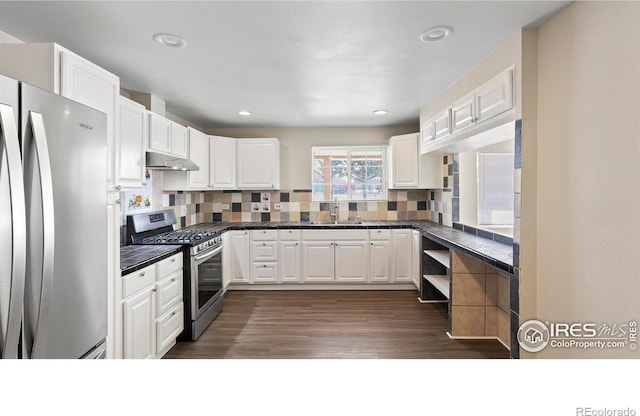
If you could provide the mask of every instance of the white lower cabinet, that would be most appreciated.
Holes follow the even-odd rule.
[[[230,251],[228,271],[230,275],[229,281],[232,283],[249,283],[251,274],[250,273],[250,237],[248,231],[229,231],[229,239]]]
[[[381,241],[370,241],[369,254],[369,282],[390,282],[390,240],[383,240]]]
[[[368,249],[366,241],[340,241],[334,243],[335,253],[335,280],[338,282],[358,282],[365,283],[368,279]]]
[[[123,357],[136,359],[155,358],[160,358],[175,344],[177,336],[184,330],[182,252],[123,277]]]
[[[303,269],[302,278],[304,282],[330,282],[334,281],[334,243],[327,241],[303,241],[302,245],[303,255]]]
[[[417,289],[420,290],[421,268],[421,235],[420,231],[416,230],[412,230],[412,276],[413,282]]]
[[[155,327],[154,323],[155,313],[155,287],[151,286],[123,302],[124,312],[124,358],[143,359],[152,358],[155,352]]]
[[[279,262],[280,282],[285,283],[297,283],[302,281],[301,276],[301,247],[299,241],[281,241],[279,244]]]
[[[394,229],[392,232],[392,247],[392,282],[413,282],[412,272],[413,274],[412,253],[412,229]]]

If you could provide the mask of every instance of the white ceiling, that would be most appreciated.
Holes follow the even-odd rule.
[[[204,128],[244,126],[372,126],[417,123],[420,109],[520,28],[538,23],[569,3],[552,1],[443,1],[260,1],[62,2],[0,1],[0,30],[26,42],[56,42],[120,76],[122,88],[142,92],[152,92],[165,100],[167,110]],[[443,24],[453,27],[453,35],[440,43],[426,44],[418,36],[429,27]],[[152,35],[159,32],[172,33],[183,37],[189,43],[185,49],[170,49],[153,42]],[[386,116],[375,116],[371,113],[379,108],[390,111]],[[245,108],[254,114],[249,117],[238,116],[237,112]]]

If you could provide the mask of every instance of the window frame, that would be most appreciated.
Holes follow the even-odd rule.
[[[351,184],[352,172],[352,153],[359,151],[379,151],[381,154],[382,165],[381,170],[381,184],[382,194],[380,198],[374,199],[354,199],[352,195],[352,186],[347,186],[347,199],[339,199],[339,202],[381,202],[388,201],[388,167],[387,163],[388,155],[388,145],[357,145],[355,146],[312,146],[311,151],[311,202],[331,202],[334,200],[318,200],[314,198],[315,194],[314,187],[316,184],[314,181],[314,165],[316,149],[320,149],[330,151],[346,151],[347,160],[348,184]],[[323,186],[332,186],[332,181],[326,182],[326,177]],[[333,193],[331,189],[331,195],[333,198]]]

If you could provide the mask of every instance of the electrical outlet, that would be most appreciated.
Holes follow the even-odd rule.
[[[222,209],[225,210],[229,210],[230,208],[230,206],[227,202],[226,204],[222,204]]]
[[[186,216],[187,214],[187,207],[185,206],[181,206],[180,212],[181,214],[179,215],[183,216]]]
[[[281,204],[279,203],[274,203],[274,210],[280,210],[281,208]]]

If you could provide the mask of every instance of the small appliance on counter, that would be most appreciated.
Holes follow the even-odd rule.
[[[222,275],[222,261],[223,247],[222,238],[217,232],[205,229],[182,229],[174,230],[174,226],[177,222],[174,210],[160,211],[127,215],[127,244],[142,245],[140,244],[160,245],[167,244],[183,246],[183,292],[185,309],[184,314],[185,319],[184,330],[177,340],[196,340],[222,310],[224,297]]]

